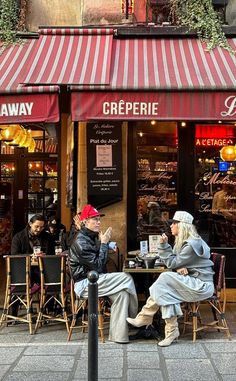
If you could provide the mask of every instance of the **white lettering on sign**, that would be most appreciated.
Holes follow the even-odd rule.
[[[236,96],[232,95],[227,98],[226,98],[225,102],[225,106],[227,109],[227,111],[223,111],[221,112],[221,116],[225,117],[229,116],[233,116],[236,115]]]
[[[103,114],[106,115],[142,115],[147,116],[149,115],[154,116],[158,115],[158,107],[159,103],[157,102],[126,102],[123,100],[118,101],[120,102],[103,102]]]
[[[32,102],[23,102],[19,103],[9,103],[1,104],[0,107],[0,117],[3,116],[13,116],[30,115],[32,114],[32,110],[34,103]]]
[[[205,138],[200,138],[196,139],[196,146],[219,146],[232,145],[234,144],[232,140],[230,139],[223,139]]]

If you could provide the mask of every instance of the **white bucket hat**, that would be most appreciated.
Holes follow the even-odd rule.
[[[183,211],[176,211],[174,215],[172,220],[174,221],[188,223],[188,224],[192,224],[194,218],[190,213]]]

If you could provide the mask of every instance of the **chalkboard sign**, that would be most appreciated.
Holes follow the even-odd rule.
[[[88,169],[87,173],[88,193],[88,202],[97,207],[101,207],[106,206],[121,200],[123,192],[122,171],[122,136],[121,123],[119,122],[110,123],[104,122],[97,123],[87,123],[87,161]]]

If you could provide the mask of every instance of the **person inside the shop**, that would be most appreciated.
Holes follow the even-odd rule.
[[[236,219],[235,208],[235,198],[236,200],[235,193],[235,186],[234,186],[230,184],[222,184],[222,189],[216,192],[213,197],[212,206],[212,213],[214,218],[220,219],[224,218],[228,220],[234,220]]]
[[[47,224],[46,230],[54,241],[54,245],[60,245],[62,250],[63,251],[67,250],[66,233],[66,228],[60,221],[56,216],[51,216],[48,221]]]
[[[168,346],[179,337],[179,332],[177,318],[182,315],[181,306],[181,302],[200,301],[212,296],[214,291],[213,278],[213,263],[210,259],[210,248],[203,239],[199,236],[193,223],[193,216],[189,213],[185,211],[177,211],[174,215],[171,227],[172,234],[175,238],[173,250],[168,242],[168,238],[166,234],[162,234],[159,242],[158,253],[161,259],[171,271],[163,272],[149,289],[150,295],[142,309],[135,318],[127,318],[127,320],[132,326],[139,327],[151,325],[154,316],[160,307],[162,316],[165,321],[165,339],[159,342],[159,346]]]
[[[109,333],[109,340],[118,343],[126,343],[129,341],[128,332],[128,324],[126,320],[127,316],[135,316],[137,313],[138,301],[135,286],[132,278],[129,274],[120,272],[106,273],[106,266],[108,259],[109,242],[111,238],[112,230],[110,226],[104,233],[100,230],[101,219],[102,214],[92,206],[88,204],[84,206],[80,214],[80,228],[69,250],[69,256],[71,272],[75,283],[74,289],[76,294],[84,299],[88,299],[88,281],[87,276],[89,271],[93,270],[97,271],[99,275],[98,284],[98,297],[108,296],[111,302],[111,311]]]
[[[147,206],[148,210],[148,217],[149,225],[151,225],[156,227],[158,233],[163,233],[165,232],[169,237],[170,232],[170,228],[168,222],[162,217],[161,210],[159,203],[152,201],[150,201]]]
[[[165,232],[170,238],[171,234],[169,224],[166,219],[162,217],[161,208],[158,202],[154,201],[148,201],[144,198],[141,200],[139,200],[138,207],[137,231],[137,238],[141,240],[145,240],[147,238],[147,234],[160,234]]]

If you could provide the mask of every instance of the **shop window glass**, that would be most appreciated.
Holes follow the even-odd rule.
[[[10,178],[14,177],[15,173],[15,163],[13,162],[1,162],[0,168],[1,172],[1,180],[5,180],[5,178]]]
[[[198,229],[208,242],[211,247],[231,247],[236,246],[236,151],[229,155],[224,155],[230,145],[234,148],[236,141],[236,127],[233,125],[198,125],[196,128],[196,185],[195,189],[196,203],[195,207],[196,213],[196,220],[198,225]]]
[[[57,137],[57,130],[54,125],[50,125],[50,127],[40,129],[40,128],[35,127],[28,125],[21,125],[21,127],[26,134],[26,132],[31,135],[24,135],[21,140],[19,137],[19,132],[14,141],[12,142],[6,142],[3,138],[0,142],[0,150],[1,154],[7,154],[7,155],[15,153],[15,147],[24,148],[28,148],[28,153],[57,153],[58,148]],[[28,136],[27,140],[23,137]],[[11,128],[11,125],[8,126]]]
[[[42,213],[48,217],[57,213],[58,188],[57,167],[57,160],[48,160],[46,161],[29,161],[28,164],[28,215],[38,213]]]
[[[10,155],[14,154],[14,147],[7,144],[3,141],[0,142],[1,148],[1,154],[6,155],[4,154]]]
[[[137,241],[148,240],[149,236],[159,234],[165,232],[170,236],[170,230],[168,221],[173,215],[177,207],[177,130],[176,123],[172,122],[152,122],[141,122],[137,123]]]
[[[48,153],[56,153],[58,148],[58,146],[57,141],[53,138],[48,138],[47,140],[46,138],[45,145],[45,152]]]
[[[39,177],[43,176],[43,162],[41,161],[30,161],[28,165],[29,172],[29,176],[31,177],[36,176],[34,177]]]

